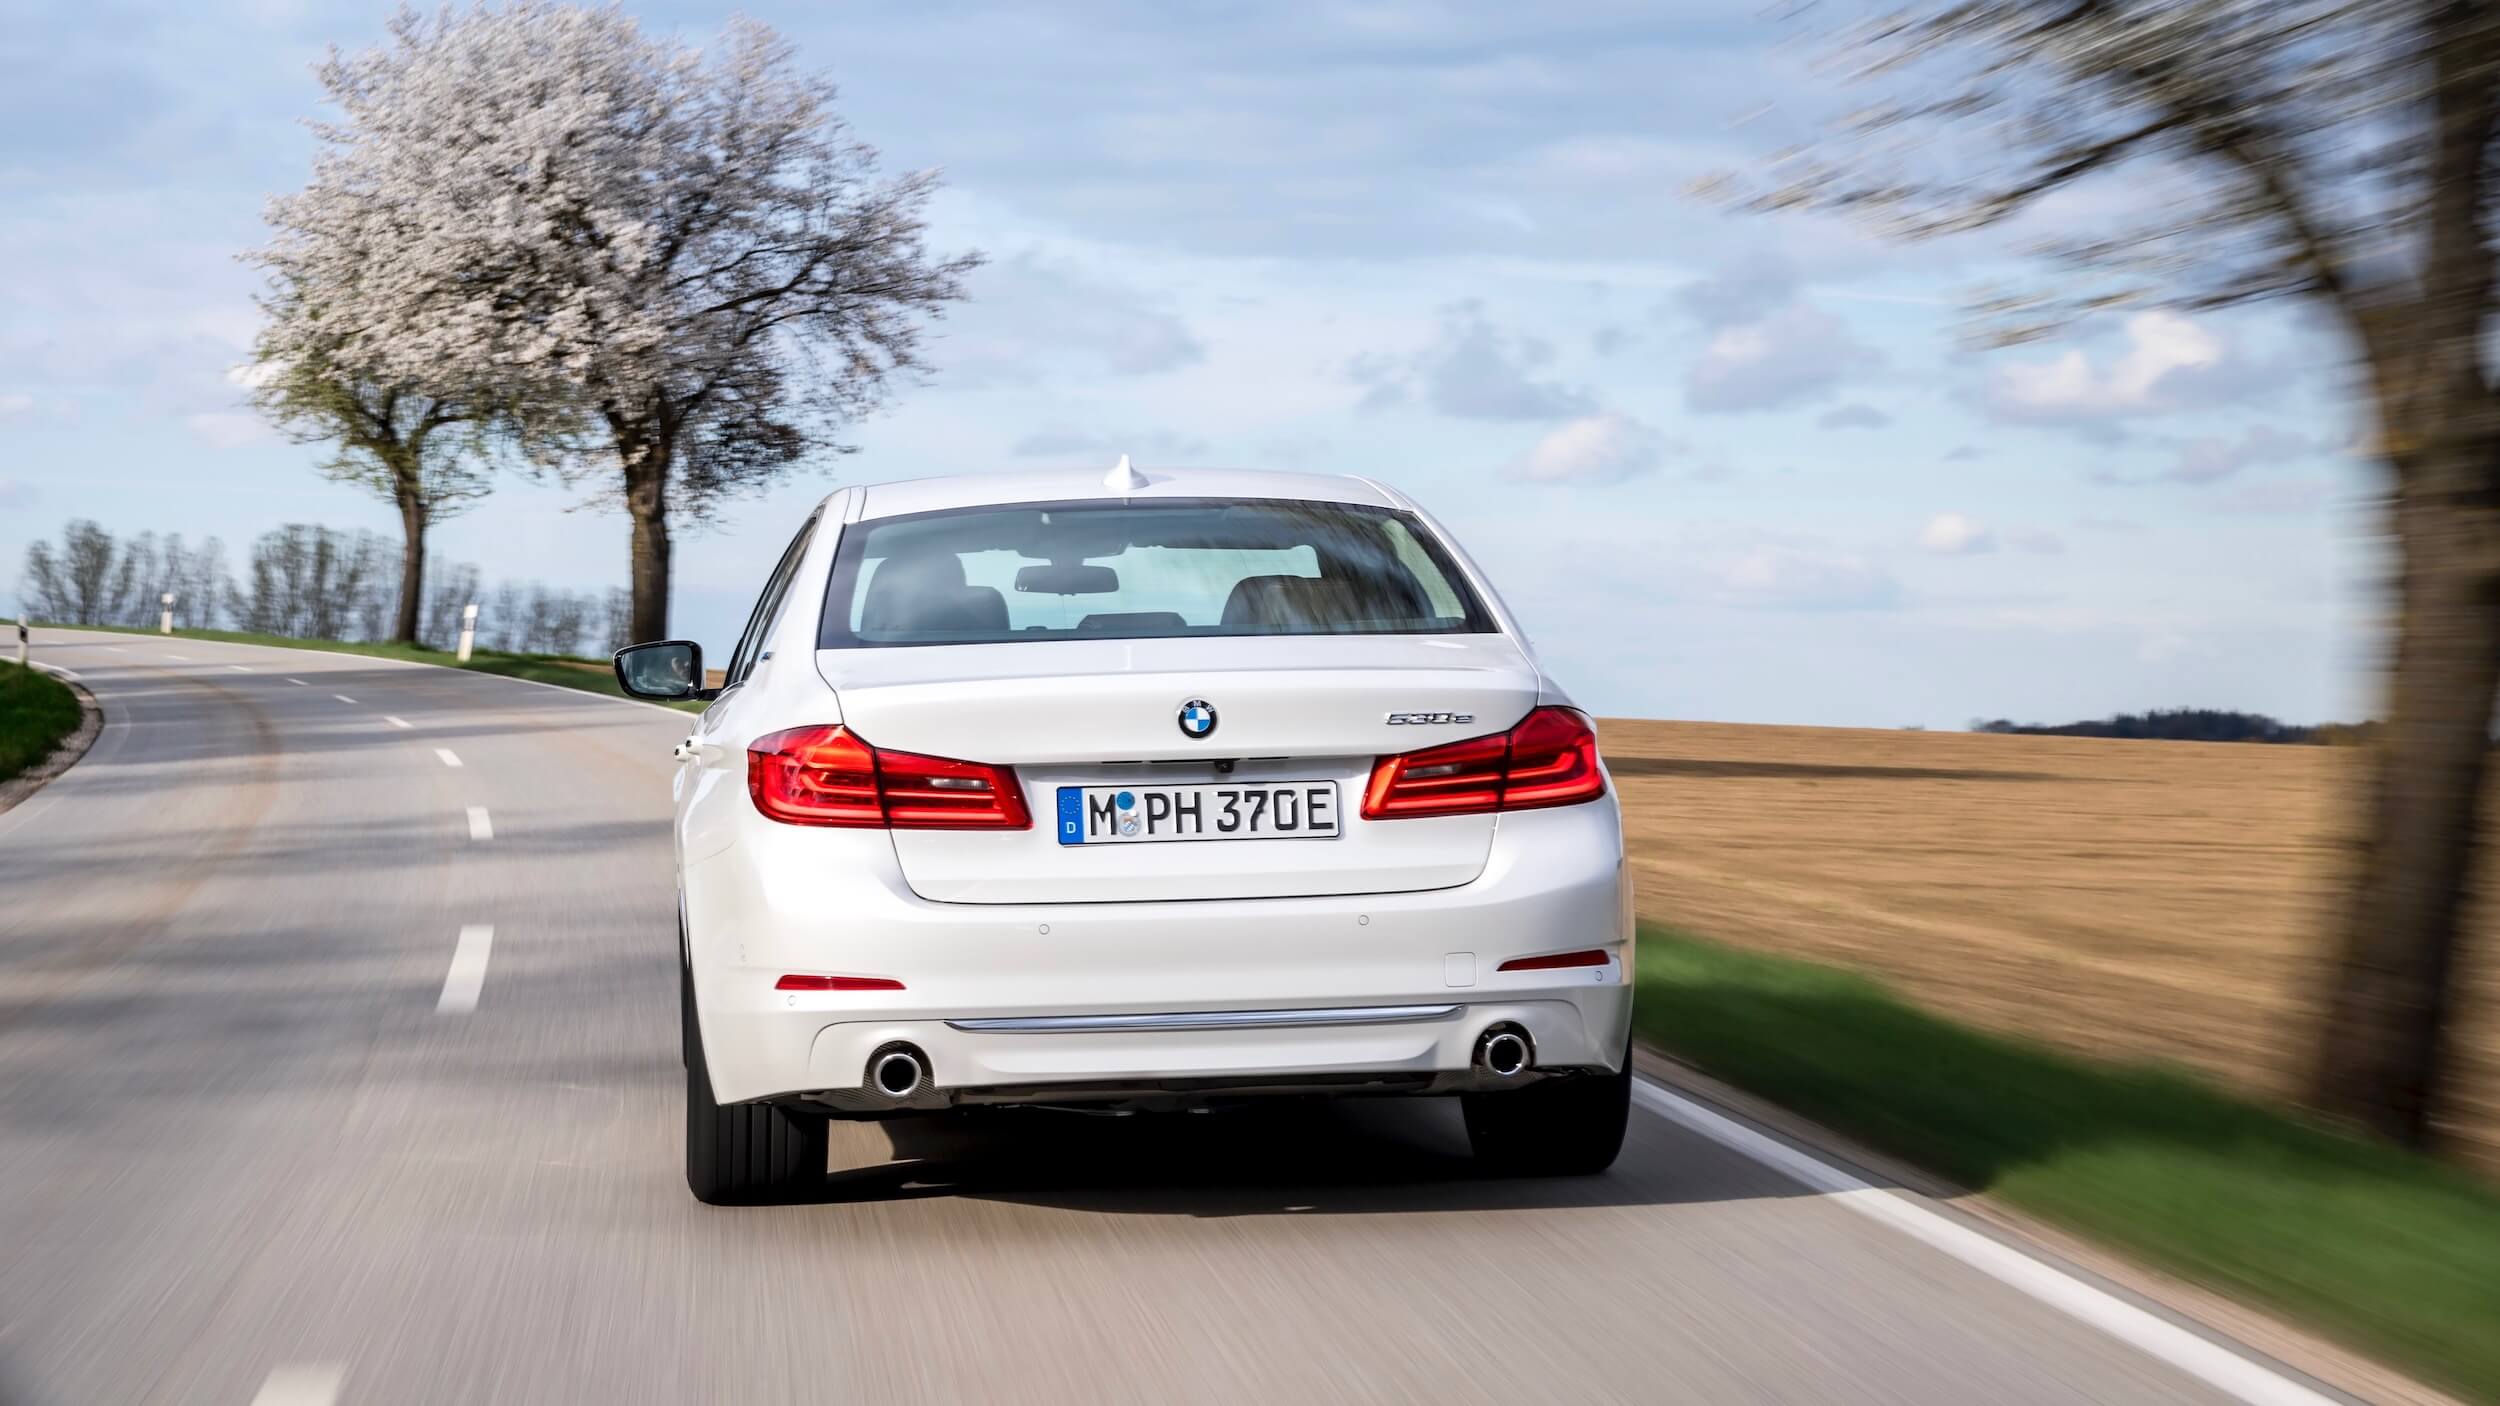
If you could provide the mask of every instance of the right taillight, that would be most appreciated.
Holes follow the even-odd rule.
[[[1595,731],[1587,716],[1569,707],[1537,708],[1508,732],[1377,759],[1360,813],[1372,820],[1480,813],[1571,805],[1596,799],[1604,793],[1604,780],[1598,766]]]
[[[788,824],[857,828],[1029,830],[1031,818],[1012,768],[875,748],[841,725],[797,727],[758,738],[748,749],[749,792],[761,815]]]

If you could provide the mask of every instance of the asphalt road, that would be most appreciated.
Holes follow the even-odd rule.
[[[667,782],[683,715],[477,675],[330,654],[39,630],[37,656],[73,670],[102,697],[108,725],[82,763],[0,819],[0,1406],[807,1402],[2212,1402],[2235,1398],[1918,1238],[1644,1109],[1616,1171],[1592,1180],[1495,1182],[1470,1177],[1453,1106],[1425,1102],[1126,1120],[1018,1111],[942,1124],[837,1125],[833,1172],[820,1205],[724,1211],[693,1203],[682,1182]],[[473,1010],[445,996],[475,977]]]

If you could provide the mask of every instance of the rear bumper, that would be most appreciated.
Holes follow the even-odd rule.
[[[707,1062],[722,1103],[805,1096],[846,1112],[895,1106],[865,1090],[867,1059],[886,1043],[910,1043],[926,1055],[932,1089],[908,1106],[1147,1092],[1437,1091],[1466,1086],[1475,1042],[1487,1026],[1508,1021],[1527,1031],[1541,1068],[1614,1069],[1629,1025],[1632,934],[1618,823],[1612,801],[1504,816],[1484,871],[1467,885],[1421,892],[1338,897],[1015,906],[929,903],[910,892],[882,835],[753,824],[734,845],[684,870],[689,943]],[[979,1022],[1023,1018],[1334,1011],[1414,1006],[1447,1013],[1379,1023],[1217,1023],[1217,1028],[984,1029]],[[781,992],[773,986],[784,973],[878,976],[904,983],[898,992]],[[1611,954],[1604,967],[1500,973],[1509,958],[1590,948]]]

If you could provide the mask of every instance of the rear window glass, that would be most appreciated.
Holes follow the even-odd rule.
[[[959,509],[874,520],[845,527],[837,550],[820,637],[821,648],[1005,642],[1036,639],[1343,634],[1486,633],[1495,629],[1488,613],[1438,543],[1408,514],[1364,506],[1296,501],[1191,499],[1149,503],[1053,503]]]

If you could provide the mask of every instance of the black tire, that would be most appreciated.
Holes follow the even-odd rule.
[[[681,983],[681,1025],[685,1033],[686,1075],[686,1171],[689,1188],[698,1201],[713,1205],[766,1204],[796,1199],[823,1188],[828,1156],[828,1120],[824,1116],[762,1104],[718,1105],[714,1099],[692,995],[690,976]]]
[[[1591,1175],[1605,1171],[1618,1157],[1628,1124],[1632,1072],[1628,1045],[1620,1069],[1612,1074],[1588,1073],[1543,1080],[1518,1089],[1461,1095],[1463,1118],[1478,1165],[1495,1174],[1514,1176],[1558,1176]]]

